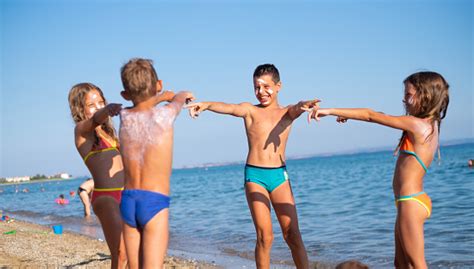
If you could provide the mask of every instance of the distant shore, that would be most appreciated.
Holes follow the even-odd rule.
[[[105,242],[82,235],[66,231],[60,235],[54,234],[50,227],[43,226],[26,222],[16,220],[10,223],[4,222],[0,222],[0,268],[57,268],[61,267],[86,268],[110,268],[111,263],[109,251]],[[220,268],[215,265],[188,259],[173,257],[166,257],[165,268]]]
[[[75,180],[83,177],[77,177],[75,178],[70,178],[66,179],[60,178],[39,179],[31,180],[27,181],[15,182],[6,182],[0,183],[0,186],[4,186],[17,185],[35,183],[41,183],[59,181],[66,181]]]

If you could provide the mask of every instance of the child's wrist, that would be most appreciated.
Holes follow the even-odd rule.
[[[97,126],[102,125],[100,124],[102,123],[98,122],[97,117],[98,117],[98,113],[95,113],[92,117],[92,119],[93,123]]]

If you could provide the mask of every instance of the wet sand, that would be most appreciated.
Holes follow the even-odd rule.
[[[61,267],[74,268],[110,268],[111,261],[107,246],[104,241],[78,234],[66,231],[60,235],[54,234],[50,227],[49,227],[16,220],[10,223],[4,222],[0,222],[0,268],[57,268]],[[206,263],[177,257],[166,257],[165,268],[219,268],[215,265]]]

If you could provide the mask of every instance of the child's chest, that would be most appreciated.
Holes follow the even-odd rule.
[[[292,122],[285,111],[281,111],[278,113],[269,113],[261,114],[253,118],[252,123],[250,127],[254,132],[263,133],[269,133],[277,131],[280,133],[288,131],[290,129]]]

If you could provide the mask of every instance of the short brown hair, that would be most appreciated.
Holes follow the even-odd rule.
[[[257,67],[254,72],[253,77],[253,79],[255,79],[261,76],[266,75],[270,75],[272,76],[272,80],[275,84],[279,82],[280,82],[280,77],[279,72],[275,65],[271,64],[264,64],[257,66]]]
[[[147,99],[152,96],[156,94],[156,84],[158,80],[158,77],[155,70],[153,66],[153,61],[148,59],[137,58],[133,58],[126,63],[121,69],[121,78],[124,89],[129,95],[132,100],[138,101]]]

